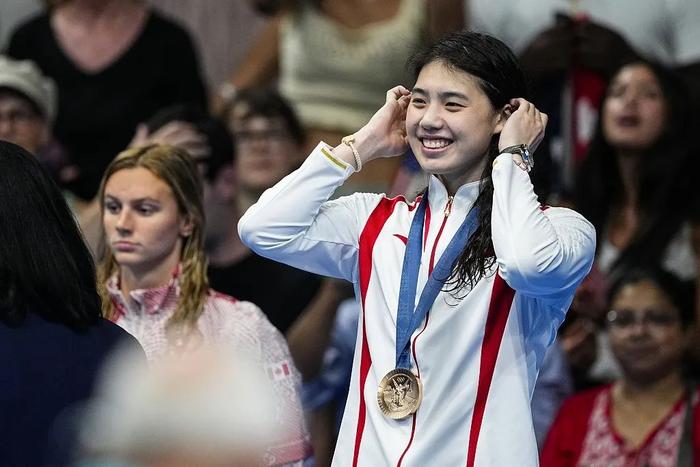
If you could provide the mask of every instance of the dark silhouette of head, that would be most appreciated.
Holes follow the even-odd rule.
[[[83,329],[98,322],[100,315],[100,302],[96,288],[95,269],[91,256],[73,216],[60,190],[47,171],[29,152],[14,144],[0,140],[0,321],[12,325],[20,325],[28,313],[35,313],[50,321],[61,323],[76,329]]]

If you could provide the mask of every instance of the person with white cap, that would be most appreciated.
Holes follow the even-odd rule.
[[[17,144],[35,155],[50,141],[52,124],[56,113],[57,104],[55,84],[51,78],[44,76],[36,65],[28,60],[19,61],[0,55],[0,140],[5,140]]]

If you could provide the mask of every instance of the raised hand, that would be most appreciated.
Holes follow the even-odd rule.
[[[205,137],[190,123],[178,121],[171,121],[152,133],[149,133],[146,125],[142,124],[137,127],[137,130],[129,146],[132,147],[150,144],[166,144],[179,147],[186,150],[194,160],[204,159],[209,156],[210,149]]]
[[[523,144],[527,145],[531,153],[533,153],[542,140],[548,119],[547,115],[539,111],[533,104],[522,98],[511,99],[509,104],[511,113],[506,122],[499,138],[499,150],[515,145]]]
[[[401,155],[406,151],[407,147],[405,125],[406,112],[410,99],[410,91],[401,85],[387,91],[385,103],[359,131],[355,133],[359,152],[364,162],[381,157],[392,157]]]

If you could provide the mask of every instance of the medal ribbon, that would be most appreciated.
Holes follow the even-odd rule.
[[[411,337],[421,323],[432,306],[438,294],[451,273],[454,264],[465,245],[478,226],[478,209],[473,207],[451,240],[435,266],[424,287],[417,306],[415,302],[422,250],[422,233],[428,196],[427,190],[416,211],[410,228],[402,270],[398,305],[396,331],[396,368],[410,369],[411,361],[409,346]]]

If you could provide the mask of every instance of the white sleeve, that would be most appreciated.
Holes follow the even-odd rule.
[[[353,173],[353,168],[333,156],[326,144],[320,143],[299,168],[262,194],[258,202],[251,206],[239,221],[238,230],[243,243],[260,255],[313,273],[356,281],[358,260],[359,236],[366,220],[383,195],[375,194],[356,194],[331,201],[327,201],[336,189]]]
[[[561,208],[542,209],[533,190],[529,175],[514,164],[511,155],[504,154],[497,157],[492,176],[494,187],[492,215],[492,237],[500,275],[512,288],[526,296],[548,298],[571,296],[578,285],[589,271],[593,263],[595,248],[595,231],[592,225],[579,214],[569,209]]]

